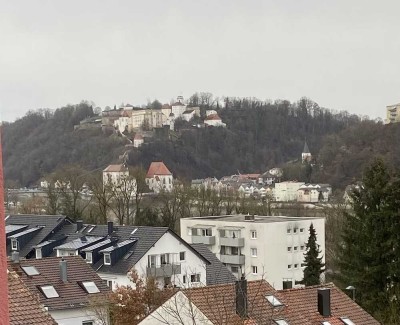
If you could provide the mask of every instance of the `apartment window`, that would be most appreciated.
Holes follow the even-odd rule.
[[[287,247],[287,251],[290,252],[292,251],[292,247]]]
[[[84,321],[83,320],[82,325],[94,325],[94,322],[92,321]]]
[[[208,236],[206,237],[212,236],[212,229],[210,228],[205,228],[207,229],[202,229],[202,236]]]
[[[304,251],[305,246],[303,245],[301,245],[300,248],[301,251]]]
[[[185,259],[185,252],[180,252],[180,261],[184,261]]]
[[[169,254],[161,254],[160,257],[161,261],[161,265],[169,264],[170,263]]]
[[[304,228],[300,228],[300,233],[303,233],[304,232]]]
[[[156,255],[149,255],[148,258],[148,266],[151,267],[155,267],[156,265]]]
[[[238,273],[239,271],[239,267],[237,266],[231,266],[231,272],[234,273]]]
[[[288,266],[288,269],[291,269],[292,267],[292,265],[290,263]]]
[[[251,239],[257,239],[257,231],[253,230],[252,232],[251,230]]]
[[[92,252],[86,252],[86,262],[91,264],[92,262]]]
[[[183,283],[185,284],[187,280],[187,279],[186,275],[183,275]]]
[[[106,280],[107,282],[107,286],[112,289],[113,287],[113,281],[111,280]]]
[[[298,246],[294,246],[294,251],[297,251],[298,250]]]
[[[294,268],[297,269],[298,268],[298,264],[294,264]]]
[[[188,236],[190,236],[194,235],[194,231],[193,230],[195,229],[191,230],[193,229],[188,227],[187,229],[188,233]]]
[[[239,255],[239,251],[237,247],[231,247],[231,255]]]
[[[12,239],[11,242],[12,250],[17,251],[18,249],[18,240],[14,239]]]
[[[227,252],[226,247],[227,246],[221,246],[220,250],[220,254],[222,255],[226,255],[226,250]]]
[[[257,266],[252,266],[252,274],[258,274],[258,270]]]
[[[104,256],[104,265],[111,265],[111,258],[110,253],[105,253]]]
[[[297,230],[299,229],[295,228],[294,227],[293,233],[297,233]]]
[[[251,248],[251,256],[253,257],[257,257],[257,248]]]
[[[191,282],[200,282],[200,274],[192,274],[191,277]]]
[[[224,237],[222,238],[226,237],[226,231],[223,229],[219,231],[220,233],[220,237]]]
[[[41,248],[36,248],[35,253],[36,251],[36,259],[41,259],[42,257],[42,252]]]
[[[289,228],[287,228],[287,233],[290,234],[291,233],[291,229]]]

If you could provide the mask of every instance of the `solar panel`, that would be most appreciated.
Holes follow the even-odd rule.
[[[28,276],[38,275],[41,273],[35,268],[37,267],[31,266],[21,266],[21,267],[23,270]]]

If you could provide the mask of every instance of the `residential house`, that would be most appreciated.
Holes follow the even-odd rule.
[[[190,110],[185,110],[182,114],[182,119],[188,122],[193,118],[196,116],[195,111],[194,109],[188,109]]]
[[[210,114],[204,119],[204,123],[208,126],[219,127],[226,127],[226,124],[222,122],[222,121],[218,114]]]
[[[332,193],[332,187],[328,184],[304,184],[298,189],[297,194],[297,201],[300,202],[306,202],[313,203],[322,202],[326,202],[330,199],[329,198]]]
[[[51,250],[61,241],[67,237],[63,234],[73,225],[73,221],[64,216],[58,215],[8,215],[5,220],[6,226],[6,245],[8,257],[13,252],[19,252],[20,258],[31,258],[35,256],[35,247],[45,242],[49,242],[47,248]]]
[[[243,274],[250,280],[265,279],[278,289],[289,286],[293,286],[303,279],[304,261],[304,255],[309,234],[309,228],[312,223],[317,232],[317,242],[321,251],[322,262],[325,258],[325,219],[321,217],[254,216],[249,215],[230,215],[226,216],[218,216],[183,218],[180,221],[181,236],[186,241],[192,244],[197,243],[203,243],[223,262],[238,279]]]
[[[272,185],[276,183],[279,183],[283,174],[283,173],[282,169],[278,168],[273,168],[260,175],[258,180],[259,184],[268,185]]]
[[[69,256],[61,258],[56,257],[52,257],[40,259],[34,259],[18,260],[14,255],[14,260],[9,264],[9,268],[18,273],[22,281],[29,289],[33,295],[39,297],[40,302],[48,311],[52,317],[58,324],[69,325],[95,325],[99,320],[99,316],[91,306],[91,302],[104,300],[102,301],[106,302],[106,296],[110,290],[104,282],[88,264],[79,256]],[[101,314],[108,315],[105,307]],[[109,324],[106,317],[104,324]]]
[[[300,187],[306,183],[303,182],[287,181],[285,182],[275,183],[275,186],[273,192],[274,200],[280,202],[286,202],[297,201],[298,196],[297,192]]]
[[[216,110],[211,110],[213,109],[209,110],[206,110],[206,117],[208,117],[210,115],[217,115],[218,114]]]
[[[125,132],[132,132],[133,128],[132,121],[132,110],[123,110],[120,117],[114,121],[114,125],[115,129],[122,133]]]
[[[266,280],[250,281],[243,279],[233,284],[218,285],[182,290],[177,292],[138,324],[143,325],[151,325],[166,324],[175,325],[190,324],[217,325],[221,324],[240,325],[305,325],[314,324],[331,325],[335,324],[350,325],[354,324],[373,325],[380,324],[376,320],[336,287],[331,283],[324,285],[299,289],[294,289],[277,291]]]
[[[52,325],[56,325],[56,322],[45,309],[44,305],[40,303],[38,296],[31,292],[28,288],[22,281],[16,272],[10,270],[7,275],[8,277],[8,297],[9,309],[10,325],[26,325],[31,324]]]
[[[163,162],[152,162],[150,165],[146,175],[146,179],[145,180],[151,191],[158,193],[161,191],[172,191],[173,187],[173,176],[166,166]]]
[[[123,180],[126,180],[129,176],[129,170],[126,164],[112,164],[107,167],[107,168],[103,170],[103,185],[112,184],[116,185],[120,184]]]
[[[133,139],[133,145],[135,148],[139,148],[144,143],[144,139],[142,135],[138,133],[136,133]]]
[[[400,122],[400,104],[394,104],[396,105],[391,105],[386,107],[386,121],[385,119],[386,124],[392,123],[396,123]]]

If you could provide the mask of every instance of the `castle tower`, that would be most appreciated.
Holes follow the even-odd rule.
[[[3,172],[2,157],[1,134],[1,125],[0,127],[0,324],[5,325],[9,325],[10,320],[9,319],[8,289],[8,278],[6,246],[5,218],[4,203],[4,189]]]
[[[304,148],[302,154],[302,163],[309,162],[311,161],[312,156],[309,149],[306,141],[305,140]]]

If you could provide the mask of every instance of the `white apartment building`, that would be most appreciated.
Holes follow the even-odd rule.
[[[304,255],[309,234],[309,228],[312,222],[317,234],[317,240],[324,263],[325,257],[325,219],[312,217],[259,216],[233,215],[229,216],[219,216],[184,218],[180,220],[181,236],[184,240],[190,243],[204,243],[238,278],[243,274],[250,280],[265,279],[277,289],[282,289],[285,282],[285,287],[293,286],[303,279],[304,261]]]
[[[286,182],[275,183],[275,187],[273,191],[274,199],[275,201],[282,202],[297,201],[298,196],[297,192],[300,187],[306,183],[302,182],[286,181]]]

